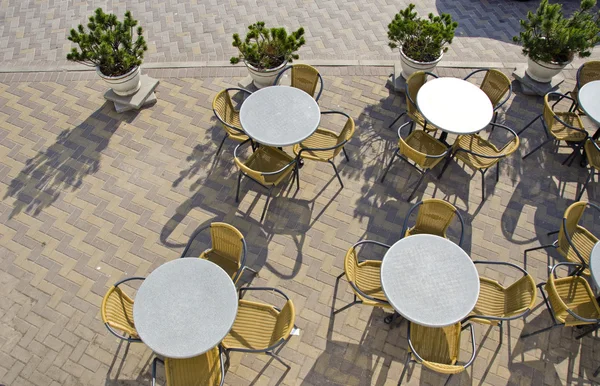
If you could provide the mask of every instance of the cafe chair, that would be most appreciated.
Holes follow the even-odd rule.
[[[321,112],[321,115],[341,115],[347,118],[345,124],[339,135],[333,131],[319,127],[312,135],[298,144],[294,145],[293,151],[300,161],[306,159],[322,162],[328,162],[333,168],[342,188],[344,187],[342,180],[334,163],[333,159],[342,152],[349,163],[349,158],[345,149],[345,146],[355,132],[355,124],[353,119],[345,113],[336,111]]]
[[[273,84],[274,85],[278,85],[282,77],[286,71],[291,70],[291,87],[301,89],[310,95],[318,102],[319,99],[323,90],[323,81],[322,77],[316,68],[306,64],[294,64],[284,68],[279,73]],[[316,95],[317,87],[318,83],[320,86]]]
[[[397,385],[401,384],[410,362],[420,363],[424,366],[436,372],[449,375],[444,385],[448,384],[453,375],[461,373],[469,367],[474,361],[476,354],[476,346],[474,330],[470,323],[462,327],[460,322],[447,327],[439,328],[427,327],[408,322],[408,343],[409,347],[403,371]],[[471,358],[464,364],[458,364],[460,349],[460,340],[461,332],[467,328],[470,330],[472,351]]]
[[[512,88],[511,81],[505,74],[498,70],[494,69],[479,69],[472,72],[463,79],[467,80],[472,76],[481,72],[485,72],[484,78],[479,88],[488,96],[493,107],[494,113],[493,124],[497,121],[499,110],[510,98],[512,94]]]
[[[600,307],[592,290],[587,280],[581,276],[584,266],[580,264],[569,262],[562,262],[553,266],[547,282],[538,284],[538,286],[541,290],[544,302],[549,312],[553,322],[551,326],[529,333],[520,336],[524,338],[544,332],[560,326],[572,327],[575,326],[598,325],[600,322]],[[555,279],[556,269],[561,266],[565,266],[575,269],[575,273],[569,276]],[[576,337],[577,340],[591,331],[586,331]]]
[[[495,280],[484,277],[480,275],[480,290],[477,302],[473,310],[465,320],[467,321],[494,326],[499,326],[500,332],[500,339],[499,344],[501,345],[503,341],[503,323],[524,317],[530,313],[534,306],[536,301],[537,289],[536,284],[532,276],[522,268],[514,264],[506,262],[484,261],[474,261],[474,264],[511,267],[518,270],[522,273],[521,277],[506,288]]]
[[[225,372],[225,367],[223,361],[223,351],[219,345],[205,353],[192,358],[182,359],[164,358],[166,359],[155,358],[152,365],[152,386],[156,386],[157,363],[162,363],[165,367],[166,386],[191,385],[214,386],[221,386],[224,384]]]
[[[582,188],[577,197],[577,201],[580,201],[585,190],[586,190],[588,183],[592,180],[594,175],[600,168],[600,141],[595,140],[588,138],[584,145],[585,154],[588,162],[589,168],[589,173],[587,178]]]
[[[295,309],[291,300],[281,291],[275,288],[259,287],[244,287],[239,290],[240,297],[236,319],[231,330],[222,342],[229,362],[229,352],[256,353],[264,353],[270,356],[289,369],[289,366],[279,358],[278,354],[290,338],[295,322]],[[268,292],[279,295],[285,299],[285,305],[280,309],[270,304],[242,299],[245,291],[255,291]]]
[[[381,283],[381,260],[360,260],[359,256],[358,249],[364,245],[370,244],[383,247],[387,250],[391,246],[372,240],[363,240],[353,245],[347,252],[344,261],[344,271],[337,277],[336,282],[340,280],[345,275],[348,282],[353,292],[354,301],[334,311],[334,315],[357,304],[363,304],[374,307],[378,307],[386,309],[393,309],[383,291]]]
[[[573,90],[569,92],[574,100],[571,106],[571,112],[575,107],[581,116],[586,114],[579,106],[579,102],[578,95],[580,89],[586,84],[593,81],[600,80],[600,61],[588,61],[581,65],[577,71],[576,80],[576,84]]]
[[[544,111],[530,122],[520,131],[516,134],[520,135],[534,123],[540,119],[546,135],[546,140],[536,147],[522,158],[525,159],[545,145],[553,141],[562,141],[574,143],[575,148],[572,154],[563,161],[563,165],[575,158],[588,135],[584,125],[578,113],[569,111],[556,111],[555,108],[558,103],[564,99],[567,99],[576,104],[576,100],[566,95],[555,92],[549,92],[544,97]],[[557,101],[551,105],[549,97],[558,97]]]
[[[425,176],[439,163],[447,156],[450,151],[444,144],[423,130],[414,130],[405,138],[402,137],[402,129],[411,123],[407,122],[398,129],[398,136],[399,138],[398,147],[391,159],[380,181],[383,182],[395,159],[397,157],[403,160],[421,174],[420,178],[407,200],[410,201],[422,182]],[[413,165],[409,160],[414,161]]]
[[[246,260],[247,248],[244,238],[240,231],[231,225],[220,222],[213,222],[195,231],[191,236],[180,258],[190,257],[189,252],[197,237],[206,230],[210,230],[210,235],[212,244],[210,248],[200,253],[198,257],[204,259],[211,261],[223,269],[232,279],[235,284],[246,269],[257,275],[257,271],[245,265]]]
[[[297,191],[299,188],[299,180],[297,170],[297,160],[283,151],[273,147],[265,146],[260,146],[244,161],[241,157],[241,149],[251,142],[250,138],[237,146],[234,150],[234,160],[239,170],[236,193],[236,202],[239,202],[239,195],[242,176],[247,177],[268,190],[268,196],[260,219],[261,223],[264,218],[271,196],[273,188],[279,185],[292,174],[292,180],[296,177],[297,187]]]
[[[397,121],[405,115],[407,115],[411,122],[410,132],[414,129],[415,124],[419,125],[424,128],[425,131],[430,132],[434,132],[438,129],[436,127],[428,123],[418,109],[416,103],[417,94],[420,89],[427,81],[428,75],[434,78],[438,78],[438,76],[430,72],[418,71],[410,75],[406,81],[405,91],[406,99],[406,110],[399,115],[389,126],[390,129],[395,125]]]
[[[442,170],[438,176],[439,180],[447,168],[452,158],[461,161],[472,169],[481,172],[482,188],[482,202],[485,202],[485,174],[491,167],[496,166],[496,182],[499,182],[499,171],[501,160],[509,156],[517,150],[520,144],[520,140],[515,131],[504,125],[495,123],[490,123],[491,128],[501,128],[507,132],[510,139],[500,148],[495,145],[488,139],[482,138],[479,134],[459,135],[453,145],[451,155],[447,160]]]
[[[239,114],[239,110],[235,109],[232,99],[231,94],[237,93],[241,93],[245,98],[252,94],[250,91],[240,88],[233,87],[222,90],[217,94],[213,100],[212,108],[215,116],[222,126],[225,132],[225,135],[220,144],[216,154],[216,158],[219,155],[225,141],[228,138],[238,142],[243,142],[249,138],[242,129]]]
[[[455,206],[443,200],[437,199],[424,199],[413,206],[409,211],[405,218],[401,235],[405,237],[416,234],[433,234],[444,238],[448,238],[446,232],[454,217],[457,217],[461,226],[460,236],[458,244],[460,246],[462,245],[464,232],[464,221],[460,213]],[[408,226],[410,217],[415,210],[418,210],[415,224],[411,227]]]
[[[134,280],[146,280],[142,277],[130,277],[117,282],[109,289],[102,300],[101,309],[101,316],[105,325],[110,332],[118,338],[130,342],[141,342],[134,324],[133,313],[133,308],[134,300],[129,297],[119,286],[124,283]]]
[[[532,251],[552,247],[557,249],[561,256],[565,258],[567,261],[583,265],[583,269],[582,273],[587,276],[590,276],[589,263],[591,252],[594,246],[598,241],[597,237],[584,227],[579,224],[586,208],[591,208],[600,213],[600,207],[595,204],[583,201],[579,201],[574,203],[568,207],[564,213],[560,230],[549,233],[549,235],[558,233],[558,239],[552,243],[525,250],[524,257],[524,266],[526,269],[527,259],[527,254]],[[548,255],[548,265],[550,268],[550,255]]]

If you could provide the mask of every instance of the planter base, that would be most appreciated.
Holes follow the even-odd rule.
[[[520,82],[523,93],[527,95],[534,95],[543,96],[549,92],[558,91],[560,84],[564,81],[564,77],[560,72],[558,75],[554,76],[551,82],[545,83],[538,82],[529,77],[525,71],[526,67],[525,65],[518,68],[512,73],[516,80]]]
[[[401,76],[402,71],[402,67],[401,67],[400,63],[394,63],[394,71],[389,77],[387,83],[388,88],[397,94],[405,94],[406,81],[402,75]]]
[[[238,86],[249,91],[253,92],[258,90],[258,88],[254,85],[253,80],[250,75],[247,75],[247,76],[238,82]]]
[[[138,110],[142,107],[155,103],[157,99],[154,92],[160,81],[152,78],[147,75],[141,75],[140,79],[141,83],[140,89],[134,94],[127,96],[119,96],[110,88],[104,95],[104,99],[114,102],[115,110],[120,113],[131,110]]]

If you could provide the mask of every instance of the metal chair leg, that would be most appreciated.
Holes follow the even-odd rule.
[[[270,187],[268,191],[268,194],[266,202],[264,207],[263,210],[260,220],[260,222],[262,222],[266,213],[267,207],[268,207],[271,196],[272,191],[273,187]]]
[[[502,346],[504,333],[503,330],[503,323],[504,322],[500,321],[499,326],[499,334],[500,332],[499,341],[499,346]]]
[[[243,172],[242,174],[241,170],[238,175],[237,183],[236,194],[236,202],[239,202],[239,198],[240,186]]]
[[[499,182],[500,168],[500,161],[501,163],[500,159],[497,163],[496,172],[496,180],[497,184]]]
[[[545,145],[550,142],[553,141],[553,138],[548,138],[550,139],[546,139],[543,143],[539,145],[535,148],[529,153],[522,157],[523,161],[525,159]]]
[[[220,144],[216,153],[215,157],[216,159],[219,155],[224,143],[228,136],[229,135],[225,135]]]
[[[403,116],[407,113],[405,112],[404,112],[398,116],[388,127],[388,128],[392,128],[397,121]]]
[[[445,383],[444,382],[444,386],[447,386],[449,383],[453,375],[454,374],[450,374],[447,379]]]
[[[279,356],[274,353],[270,351],[267,351],[266,354],[270,356],[276,360],[289,370],[291,367],[282,360]]]
[[[450,162],[453,157],[453,155],[449,155],[451,156],[448,156],[446,161],[445,162],[443,167],[437,178],[439,180],[443,174],[446,170],[449,165]]]
[[[586,189],[587,186],[593,175],[595,169],[591,168],[587,178],[581,190],[576,199],[578,201],[580,201],[583,194]]]
[[[389,163],[380,181],[380,182],[384,182],[384,180],[395,159],[395,158],[399,156],[397,151],[393,154],[392,158]]]
[[[410,201],[414,195],[421,184],[425,176],[429,173],[430,169],[428,169],[422,173],[415,187],[410,195],[407,200],[408,201]]]
[[[595,371],[593,374],[594,377],[597,377],[600,373],[600,365]]]
[[[336,167],[334,163],[330,160],[327,161],[333,166],[333,168],[342,188],[344,188],[344,186],[340,176]]]
[[[540,114],[536,117],[530,122],[522,129],[518,132],[517,133],[518,136],[520,136],[522,132],[523,132],[533,124],[536,120],[540,119],[543,115],[544,114]]]
[[[407,356],[404,364],[404,368],[398,383],[398,386],[401,385],[402,381],[407,370],[408,366],[410,362],[411,357],[411,353],[409,352],[407,352]]]
[[[482,186],[482,204],[485,200],[485,171],[481,171],[480,169],[481,174]],[[486,170],[487,172],[487,169]]]
[[[345,147],[342,147],[342,150],[347,161],[348,162],[350,162],[349,157],[346,151]]]

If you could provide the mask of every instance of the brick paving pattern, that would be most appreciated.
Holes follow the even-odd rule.
[[[355,118],[358,132],[347,147],[351,160],[335,159],[346,187],[341,190],[329,165],[307,161],[301,173],[301,190],[296,194],[284,191],[273,200],[263,225],[258,222],[266,197],[254,184],[243,183],[240,205],[234,203],[237,170],[232,161],[233,144],[228,143],[218,160],[214,156],[223,133],[213,118],[210,101],[217,91],[236,84],[245,75],[242,69],[149,70],[149,75],[161,79],[155,107],[118,115],[101,97],[105,87],[92,73],[0,74],[0,314],[0,383],[7,385],[149,385],[152,351],[142,344],[125,345],[109,334],[100,319],[99,306],[107,287],[125,276],[146,275],[164,262],[178,258],[192,231],[211,221],[226,221],[241,229],[249,246],[248,264],[261,272],[251,285],[279,287],[295,301],[300,336],[293,337],[280,354],[291,367],[290,371],[265,356],[234,353],[226,377],[227,385],[396,385],[406,356],[406,325],[394,328],[383,323],[384,312],[359,304],[331,318],[331,310],[353,299],[347,282],[342,279],[336,289],[335,277],[342,271],[344,254],[352,244],[364,238],[391,243],[398,239],[404,217],[411,205],[404,200],[418,176],[398,160],[383,184],[378,181],[397,143],[394,131],[386,128],[404,106],[404,98],[390,93],[384,86],[390,67],[329,67],[322,69],[326,88],[320,102],[322,110],[342,110]],[[476,260],[511,261],[522,265],[523,249],[548,242],[547,232],[558,228],[564,209],[572,202],[586,175],[586,169],[560,165],[569,150],[549,147],[523,162],[519,157],[542,139],[540,125],[523,133],[520,151],[501,165],[500,182],[494,185],[494,172],[486,176],[487,200],[481,205],[481,177],[453,162],[442,179],[428,178],[417,194],[417,199],[435,196],[450,201],[461,210],[466,222],[465,250]],[[475,325],[478,351],[473,367],[454,379],[451,384],[589,384],[600,359],[596,335],[575,340],[572,328],[561,328],[522,341],[519,334],[550,324],[550,317],[542,306],[526,319],[512,322],[502,345],[498,348],[498,329]],[[516,93],[500,119],[518,129],[541,111],[540,99]],[[412,364],[407,384],[438,385],[444,377]],[[546,278],[546,254],[540,252],[532,254],[527,267],[538,283]],[[507,283],[516,278],[516,272],[487,268],[480,273]],[[439,68],[440,75],[464,77],[468,71]],[[597,184],[591,183],[587,195],[597,200]],[[464,340],[461,355],[468,356],[469,343]],[[574,84],[567,80],[565,91]]]

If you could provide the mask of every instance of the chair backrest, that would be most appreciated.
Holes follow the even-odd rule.
[[[266,179],[260,170],[256,170],[249,167],[242,160],[235,156],[234,157],[234,161],[238,168],[247,175],[261,184],[267,185]],[[257,169],[269,170],[267,167],[263,169],[261,165],[267,166],[271,158],[269,154],[264,149],[264,147],[259,147],[253,154],[253,161],[252,165]]]
[[[593,304],[590,303],[594,297],[591,288],[585,279],[580,276],[570,276],[557,279],[551,273],[545,286],[554,317],[560,322],[568,326],[586,324],[586,323],[574,317],[566,311],[569,309],[568,304],[588,304],[594,308]],[[581,309],[573,310],[576,314],[581,314],[586,311],[581,306]]]
[[[221,91],[214,97],[212,107],[213,107],[213,111],[216,117],[221,123],[225,131],[232,135],[239,135],[243,133],[243,130],[240,125],[238,112],[235,108],[228,89],[225,89]],[[239,130],[234,130],[231,126],[235,127]]]
[[[506,94],[510,89],[511,85],[511,82],[509,78],[499,70],[491,69],[487,71],[485,76],[480,86],[481,90],[487,95],[491,102],[494,107],[501,102]]]
[[[504,309],[503,311],[504,317],[509,317],[522,313],[529,308],[533,307],[537,294],[537,289],[535,281],[530,274],[525,275],[505,289],[505,294]]]
[[[291,300],[287,300],[286,304],[284,306],[279,313],[271,338],[270,345],[272,345],[278,342],[283,339],[284,340],[288,339],[292,330],[294,326],[295,320],[295,308]]]
[[[564,213],[563,218],[564,220],[560,227],[558,239],[558,245],[560,249],[567,251],[571,248],[570,244],[567,238],[567,234],[571,239],[573,235],[584,212],[588,202],[583,201],[579,201],[572,204],[568,207]],[[565,222],[566,224],[566,230],[565,227]]]
[[[417,71],[410,75],[406,81],[406,109],[407,113],[411,119],[417,121],[421,120],[421,115],[416,105],[412,101],[416,103],[417,97],[418,92],[422,86],[426,83],[428,74],[423,71]]]
[[[344,269],[346,276],[347,280],[350,282],[356,283],[356,277],[358,266],[358,253],[357,248],[353,246],[347,252],[344,261]]]
[[[544,95],[544,105],[543,118],[546,125],[549,131],[554,126],[555,120],[555,114],[549,100],[549,94]]]
[[[415,323],[411,323],[410,330],[410,339],[413,346],[420,357],[425,361],[422,363],[438,372],[443,372],[443,366],[441,371],[439,366],[428,366],[430,364],[453,365],[457,362],[460,349],[460,344],[461,324],[457,323],[453,325],[441,328],[424,327]],[[454,373],[459,372],[457,366],[450,366],[447,373]]]
[[[340,133],[339,134],[337,140],[337,144],[339,144],[345,141],[350,141],[355,131],[355,124],[354,120],[350,117],[348,117],[344,127]],[[342,151],[342,147],[338,147],[340,148],[335,149],[334,154],[336,156]]]
[[[222,381],[222,373],[221,369],[222,365],[220,352],[217,346],[207,352],[196,357],[185,359],[179,359],[165,358],[165,369],[166,383],[168,386],[189,385],[218,386]]]
[[[101,316],[104,323],[115,329],[123,331],[136,339],[138,336],[133,319],[133,301],[120,287],[112,286],[104,296],[101,307]]]
[[[578,70],[577,75],[577,88],[580,88],[591,81],[600,80],[600,61],[588,61],[581,66]]]
[[[416,130],[411,133],[414,143],[420,143],[420,149],[412,148],[400,135],[398,145],[401,153],[424,169],[428,169],[435,165],[439,158],[429,157],[431,155],[437,155],[437,149],[431,148],[430,150],[427,145],[429,138],[424,138],[430,135],[422,130]]]
[[[213,250],[217,251],[219,255],[239,265],[243,254],[243,236],[239,230],[229,224],[220,222],[213,222],[210,226],[212,245]]]
[[[415,224],[412,228],[412,233],[420,233],[433,234],[442,237],[446,237],[446,232],[454,217],[457,211],[457,209],[450,203],[440,199],[423,199],[420,203]]]
[[[319,72],[313,67],[309,65],[303,64],[293,64],[291,71],[291,86],[302,90],[315,98],[315,93],[319,80]]]

